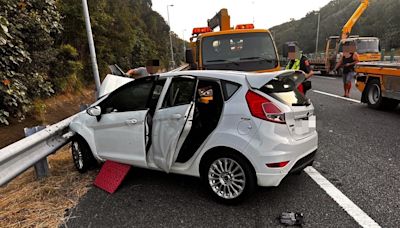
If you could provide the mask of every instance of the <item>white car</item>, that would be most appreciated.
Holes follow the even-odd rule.
[[[282,179],[290,173],[300,172],[307,166],[312,164],[317,148],[318,138],[315,126],[314,106],[296,89],[297,83],[304,80],[304,73],[297,71],[284,71],[272,73],[256,73],[221,71],[182,71],[140,78],[126,83],[100,99],[84,112],[82,112],[71,122],[70,127],[76,134],[72,144],[72,152],[75,165],[80,172],[84,172],[98,161],[110,160],[135,166],[167,172],[201,177],[212,195],[218,200],[227,203],[237,203],[247,197],[257,186],[278,186]]]

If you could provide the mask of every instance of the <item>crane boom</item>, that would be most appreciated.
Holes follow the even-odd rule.
[[[348,38],[352,29],[355,24],[359,19],[367,8],[368,8],[369,4],[369,0],[361,0],[361,4],[360,5],[347,22],[344,26],[342,30],[341,40]]]
[[[223,8],[212,18],[208,20],[208,25],[212,30],[219,26],[221,31],[229,30],[230,28],[230,17],[227,9]]]

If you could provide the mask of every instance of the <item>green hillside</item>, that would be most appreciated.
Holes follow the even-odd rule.
[[[369,7],[362,16],[353,29],[351,35],[370,36],[375,36],[381,39],[381,47],[387,50],[400,47],[400,0],[371,0]],[[299,20],[294,20],[271,28],[279,50],[285,42],[292,41],[297,41],[305,53],[311,53],[315,51],[315,47],[317,23],[317,15],[313,12],[309,12],[305,17]],[[333,0],[325,6],[320,9],[321,17],[319,45],[319,50],[324,50],[326,38],[333,35],[340,35],[343,26],[354,12],[361,2],[357,0]]]
[[[33,100],[51,96],[56,93],[73,91],[77,90],[85,84],[93,85],[93,75],[91,69],[88,44],[82,10],[82,0],[0,0],[0,124],[7,124],[11,116],[21,120],[31,109]],[[169,57],[169,28],[161,15],[152,10],[152,0],[88,0],[90,15],[100,74],[103,78],[108,72],[107,65],[117,63],[124,69],[127,69],[145,65],[146,59],[159,58],[163,67],[168,69]],[[174,33],[173,42],[176,63],[183,61],[183,42]]]

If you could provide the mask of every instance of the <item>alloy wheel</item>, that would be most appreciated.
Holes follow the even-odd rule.
[[[221,197],[225,199],[233,199],[237,197],[242,194],[245,188],[246,182],[246,176],[244,171],[240,164],[234,160],[230,158],[219,158],[212,163],[209,168],[208,175],[208,181],[210,186],[214,193]]]

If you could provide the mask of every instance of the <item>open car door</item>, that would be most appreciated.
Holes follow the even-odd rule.
[[[175,161],[178,155],[180,149],[191,128],[192,124],[195,103],[194,100],[195,90],[197,82],[196,78],[187,76],[173,77],[161,106],[155,113],[153,119],[152,138],[153,154],[154,164],[166,172],[169,172],[172,165]]]
[[[147,141],[145,137],[148,131],[147,124],[149,109],[149,102],[152,98],[156,78],[153,76],[139,79],[122,86],[113,92],[103,101],[99,105],[102,111],[102,115],[97,120],[93,117],[89,125],[93,131],[94,139],[98,155],[102,158],[107,160],[111,160],[127,164],[136,165],[142,167],[147,167],[146,154],[146,147]]]

